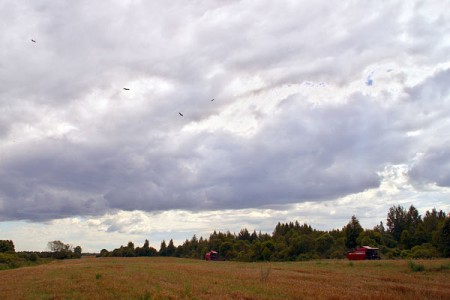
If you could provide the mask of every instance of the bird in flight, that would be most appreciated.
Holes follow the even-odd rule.
[[[129,90],[131,89],[127,88],[124,87],[123,89],[128,91]]]
[[[215,99],[214,98],[210,101],[214,101]]]
[[[37,42],[33,39],[30,40],[35,43]]]
[[[179,114],[179,115],[183,117],[183,115],[180,111]]]

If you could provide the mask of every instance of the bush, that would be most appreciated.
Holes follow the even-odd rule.
[[[57,259],[68,259],[72,258],[72,253],[71,251],[67,251],[63,250],[64,251],[53,252],[52,254],[52,258]]]
[[[388,248],[382,253],[385,255],[390,259],[397,258],[401,256],[401,251],[397,248],[392,249]]]
[[[16,256],[22,259],[27,261],[36,262],[39,258],[38,254],[34,252],[18,252]]]
[[[409,261],[408,263],[408,267],[409,267],[411,271],[416,272],[421,272],[425,270],[425,269],[424,265],[414,263],[413,261]]]
[[[410,257],[413,258],[432,258],[439,257],[439,253],[435,247],[428,243],[425,243],[419,246],[414,246],[411,250]]]
[[[13,253],[0,253],[0,263],[6,263],[6,264],[10,262],[12,260],[16,260],[20,258],[15,254]]]
[[[21,264],[19,260],[12,260],[8,262],[8,266],[10,269],[17,268],[21,266]]]
[[[110,256],[110,254],[108,250],[104,249],[103,248],[97,256],[98,257],[106,257]]]
[[[0,253],[0,269],[7,269],[16,268],[20,266],[23,259],[22,259],[14,253]]]
[[[35,253],[31,253],[28,258],[28,260],[33,261],[31,262],[36,262],[38,259],[39,258],[37,254]]]
[[[404,259],[409,258],[411,258],[411,250],[403,250],[402,252],[401,250],[400,257]]]

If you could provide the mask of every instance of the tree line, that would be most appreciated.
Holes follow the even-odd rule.
[[[8,269],[34,265],[47,262],[56,259],[72,259],[81,258],[82,254],[82,250],[81,246],[74,247],[70,244],[66,244],[60,241],[54,241],[48,242],[47,247],[49,251],[44,251],[40,252],[36,251],[25,251],[15,252],[15,246],[12,240],[0,240],[0,270],[4,269]]]
[[[372,229],[363,229],[356,216],[352,216],[348,223],[341,229],[335,229],[327,231],[317,230],[306,224],[301,224],[297,221],[277,224],[272,234],[257,232],[250,232],[245,228],[241,229],[239,233],[223,232],[214,231],[208,238],[194,236],[190,239],[186,239],[181,245],[175,246],[172,238],[168,243],[163,239],[158,250],[150,246],[147,239],[141,247],[135,247],[133,242],[110,251],[103,248],[97,256],[103,257],[167,256],[203,259],[207,252],[213,250],[218,251],[222,259],[245,261],[277,261],[304,260],[322,258],[344,258],[347,252],[359,246],[370,246],[379,248],[381,256],[385,258],[419,258],[450,257],[450,217],[445,212],[434,209],[427,211],[423,218],[412,204],[408,209],[398,206],[392,206],[387,213],[386,228],[382,221]],[[15,253],[15,248],[12,240],[0,240],[0,264],[10,264],[14,265],[16,260],[21,260],[34,262],[40,259],[60,259],[81,258],[82,250],[80,246],[73,247],[60,241],[50,241],[47,246],[50,251],[40,252],[23,252]]]
[[[190,240],[186,239],[181,245],[175,246],[172,239],[167,243],[163,240],[158,251],[150,246],[147,239],[141,247],[135,247],[133,242],[110,251],[103,248],[98,256],[103,257],[165,256],[203,259],[206,253],[211,250],[218,251],[222,259],[244,261],[281,261],[304,260],[323,258],[344,258],[347,252],[359,246],[370,246],[379,248],[382,258],[419,258],[450,257],[450,217],[445,212],[434,209],[427,211],[423,218],[412,204],[408,209],[398,206],[392,206],[387,214],[386,228],[382,221],[372,229],[363,229],[356,216],[352,216],[348,223],[343,228],[326,231],[313,229],[310,225],[293,222],[277,224],[272,234],[257,232],[250,232],[245,228],[241,229],[239,233],[221,232],[214,231],[208,238],[193,236]]]

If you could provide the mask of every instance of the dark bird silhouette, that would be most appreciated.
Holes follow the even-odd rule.
[[[214,101],[215,99],[214,98],[210,101]]]
[[[35,43],[37,42],[33,39],[30,40]]]
[[[131,89],[127,88],[123,88],[123,89],[128,91],[129,90]]]
[[[183,117],[183,115],[180,111],[179,114],[179,115]]]

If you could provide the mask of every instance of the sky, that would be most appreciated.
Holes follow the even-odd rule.
[[[278,222],[300,221],[320,230],[343,228],[354,214],[363,227],[369,229],[385,220],[389,207],[414,205],[422,215],[433,207],[450,213],[450,20],[447,1],[269,1],[39,1],[0,1],[0,239],[12,239],[17,251],[46,249],[48,241],[58,240],[82,247],[84,252],[98,252],[102,249],[112,250],[131,241],[140,247],[146,239],[158,250],[161,241],[173,239],[177,246],[194,235],[207,238],[214,230],[236,232],[243,228],[271,233]]]

